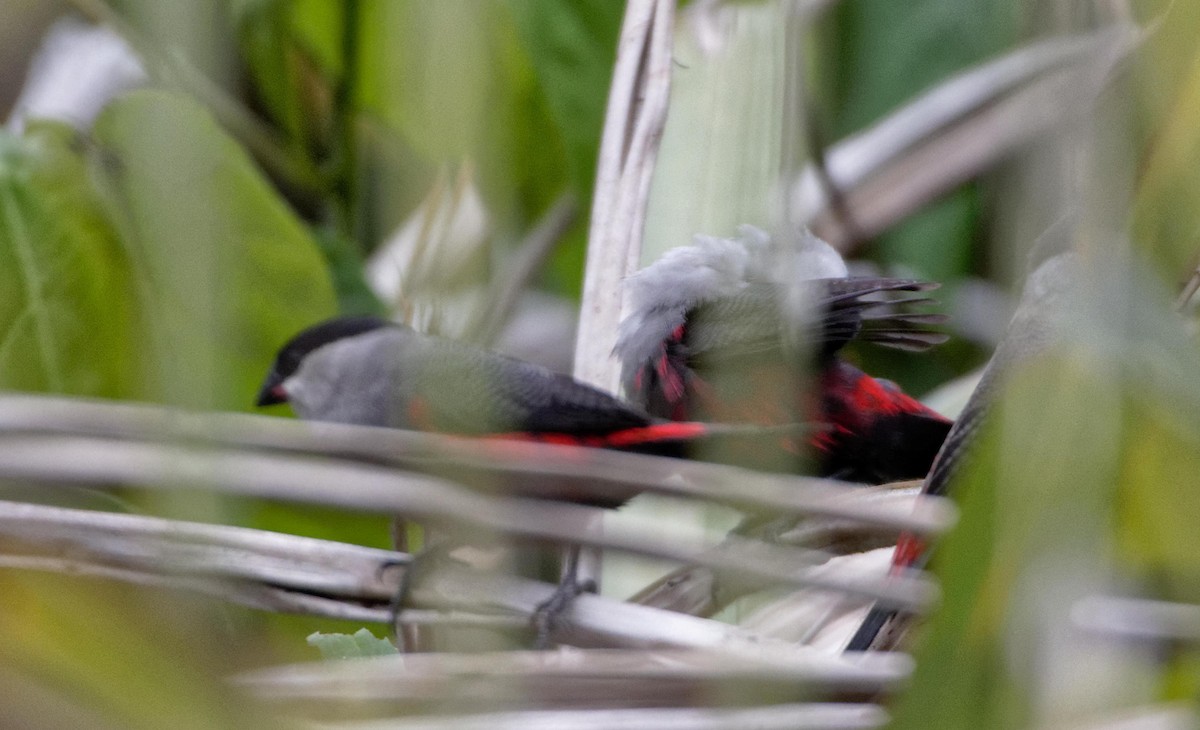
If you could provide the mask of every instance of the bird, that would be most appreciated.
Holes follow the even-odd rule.
[[[670,456],[681,456],[689,441],[713,435],[714,429],[703,423],[680,423],[661,420],[611,394],[540,366],[455,340],[420,333],[410,327],[374,316],[349,316],[330,319],[303,330],[280,348],[257,395],[257,406],[288,403],[301,419],[436,432],[466,436],[514,439],[622,450]],[[625,494],[610,500],[592,495],[575,500],[593,506],[615,507],[628,498]]]
[[[1049,229],[1035,247],[1031,258],[1037,263],[1027,278],[1019,303],[999,344],[984,369],[980,379],[945,441],[922,485],[921,495],[949,495],[957,476],[970,464],[975,444],[997,396],[1010,372],[1024,362],[1051,348],[1057,337],[1059,323],[1056,318],[1065,307],[1065,303],[1082,280],[1080,254],[1064,248],[1061,231],[1069,227],[1069,221],[1061,221]],[[848,652],[887,648],[903,633],[905,617],[893,609],[877,605],[872,607],[844,650]],[[901,536],[892,559],[890,574],[896,575],[923,568],[931,557],[930,546],[917,537],[906,534]]]
[[[627,280],[631,310],[620,326],[615,352],[621,363],[624,392],[651,414],[675,420],[787,422],[802,416],[820,425],[809,439],[819,475],[857,482],[878,483],[924,478],[953,423],[887,381],[868,375],[838,355],[844,346],[855,339],[907,351],[924,351],[948,338],[923,327],[944,322],[942,314],[909,314],[900,307],[930,302],[919,295],[938,285],[914,279],[851,276],[838,252],[805,229],[792,250],[773,245],[769,234],[753,226],[741,226],[737,238],[696,236],[691,245],[674,248]],[[899,300],[880,300],[879,294],[900,293]]]
[[[702,423],[681,423],[658,419],[613,395],[537,365],[454,340],[420,333],[410,327],[373,316],[349,316],[330,319],[305,329],[281,346],[255,399],[258,407],[288,403],[301,419],[435,432],[494,439],[516,439],[682,457],[689,443],[721,431]],[[536,646],[546,646],[551,622],[579,593],[591,587],[576,580],[577,551],[570,551],[558,590],[535,612]],[[556,492],[559,499],[595,507],[618,508],[634,495],[630,493],[607,494]],[[413,570],[408,570],[393,609],[398,610]]]

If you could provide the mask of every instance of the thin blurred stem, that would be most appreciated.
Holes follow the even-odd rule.
[[[1176,310],[1180,312],[1184,311],[1200,288],[1200,267],[1199,265],[1183,288],[1176,302]]]
[[[358,209],[359,185],[357,164],[358,156],[358,142],[356,120],[356,97],[360,59],[358,40],[361,17],[361,10],[359,0],[344,0],[343,5],[343,22],[341,42],[343,73],[335,92],[334,133],[335,146],[331,172],[335,189],[335,211],[337,228],[346,239],[354,241],[365,251]]]
[[[187,62],[137,30],[103,0],[69,0],[72,6],[89,19],[112,28],[140,55],[151,75],[176,84],[209,108],[223,126],[249,149],[269,173],[283,185],[291,196],[307,206],[314,205],[324,197],[326,186],[319,173],[308,159],[290,153],[270,129],[240,103]]]
[[[854,246],[866,237],[854,219],[854,215],[845,195],[829,171],[828,156],[829,147],[823,131],[816,117],[816,110],[810,108],[809,122],[806,130],[808,135],[811,158],[811,169],[828,201],[828,207],[832,219],[837,221],[846,242],[843,251],[853,250]]]
[[[554,203],[509,257],[510,263],[496,284],[494,295],[488,298],[486,311],[480,312],[476,323],[468,329],[467,338],[487,344],[492,343],[510,317],[524,289],[540,270],[550,254],[575,221],[578,214],[578,201],[572,193],[564,192]]]

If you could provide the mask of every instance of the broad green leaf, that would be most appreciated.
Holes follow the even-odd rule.
[[[133,299],[127,261],[113,229],[92,189],[74,132],[64,127],[45,125],[32,128],[23,139],[0,133],[0,388],[114,397],[131,396],[135,363],[139,357],[131,319]]]
[[[895,727],[1059,727],[1097,713],[1148,700],[1135,663],[1120,646],[1079,636],[1070,616],[1073,605],[1084,597],[1111,590],[1111,532],[1121,439],[1120,392],[1112,369],[1090,357],[1063,352],[1033,362],[1012,377],[980,443],[970,472],[958,485],[962,509],[961,522],[934,554],[945,597],[916,651],[917,669],[911,689],[899,700]],[[1053,676],[1056,687],[1045,687]]]
[[[599,142],[608,92],[625,3],[598,0],[508,0],[523,47],[529,56],[553,118],[563,137],[575,187],[585,201],[589,199],[594,181]]]
[[[278,346],[299,329],[336,311],[329,274],[314,240],[250,160],[201,107],[179,95],[148,91],[135,93],[111,105],[98,121],[95,130],[110,197],[136,274],[138,302],[146,330],[140,345],[144,397],[194,407],[249,409],[257,387]]]

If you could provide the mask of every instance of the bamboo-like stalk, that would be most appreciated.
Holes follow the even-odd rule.
[[[381,623],[390,621],[388,605],[397,590],[400,574],[412,558],[404,554],[260,530],[0,501],[0,567],[58,572],[196,592],[259,610],[307,614],[338,619]],[[578,646],[705,647],[754,653],[765,645],[761,639],[734,626],[584,594],[553,627],[552,637]],[[503,627],[522,626],[555,589],[549,584],[447,566],[416,582],[411,595],[413,606],[435,607],[437,611],[405,610],[404,622]]]
[[[945,81],[865,131],[833,146],[826,153],[825,169],[838,194],[841,209],[850,212],[853,234],[870,237],[877,234],[924,206],[930,199],[989,167],[1040,132],[1088,112],[1119,62],[1145,37],[1136,25],[1120,25],[1085,36],[1054,38],[1025,46]],[[815,168],[804,169],[792,189],[792,204],[798,215],[837,248],[851,247],[850,232],[829,204],[830,196]]]
[[[721,580],[711,569],[690,565],[671,572],[647,586],[629,599],[635,603],[700,616],[711,616],[739,598],[765,587],[760,581]],[[803,547],[819,547],[826,552],[836,553],[831,562],[844,555],[866,552],[893,545],[896,536],[881,533],[878,529],[844,521],[811,518],[799,521],[788,529],[780,528],[771,530],[775,542]],[[861,491],[859,495],[863,500],[892,500],[914,506],[921,504],[920,482],[908,482]],[[879,571],[880,580],[887,574],[886,567]],[[710,550],[720,551],[724,546],[718,545]]]
[[[887,714],[877,705],[842,704],[794,704],[747,708],[651,708],[604,710],[544,710],[512,711],[465,715],[444,715],[419,718],[399,717],[376,720],[309,723],[308,727],[336,730],[443,730],[448,727],[460,730],[546,730],[553,728],[571,728],[575,730],[597,730],[615,728],[626,730],[725,730],[731,728],[754,728],[758,730],[870,730],[883,727],[887,721]]]
[[[637,267],[649,184],[666,115],[669,93],[674,0],[630,0],[627,4],[609,96],[599,156],[589,232],[587,260],[575,357],[575,378],[615,393],[619,386],[619,368],[612,355],[622,308],[621,281]]]
[[[619,365],[613,355],[623,302],[622,282],[638,265],[648,194],[669,98],[671,50],[675,0],[629,0],[626,7],[607,104],[597,166],[573,368],[576,379],[614,393],[619,390]],[[601,554],[592,550],[581,554],[576,546],[567,548],[576,553],[564,559],[563,566],[572,566],[579,578],[599,586]],[[600,517],[594,525],[582,524],[580,528],[598,528]]]
[[[375,465],[388,465],[493,485],[499,478],[512,494],[547,496],[569,494],[578,499],[621,499],[645,492],[716,501],[752,512],[813,515],[921,534],[939,534],[954,522],[954,509],[948,501],[927,498],[912,504],[877,498],[886,488],[848,487],[845,483],[807,477],[767,474],[729,466],[601,450],[532,443],[487,441],[416,432],[325,423],[305,423],[255,415],[190,413],[162,407],[31,395],[0,395],[0,437],[22,434],[73,435],[156,443],[168,440],[272,458],[293,454],[307,457],[328,456]],[[340,505],[338,489],[324,489],[330,504]]]
[[[718,570],[740,572],[746,576],[800,586],[816,586],[871,597],[891,605],[917,609],[933,599],[936,589],[925,579],[906,579],[886,582],[817,577],[812,568],[824,555],[745,540],[727,539],[728,552],[698,555],[681,547],[654,524],[637,527],[628,525],[602,533],[594,527],[578,528],[595,508],[527,499],[490,497],[467,490],[446,479],[335,460],[247,453],[232,449],[183,447],[79,437],[10,436],[0,441],[0,478],[52,484],[76,484],[102,487],[120,484],[151,488],[201,488],[223,493],[410,516],[442,525],[470,528],[469,541],[481,540],[480,529],[517,538],[610,548],[681,562],[698,562]]]
[[[503,703],[509,706],[553,709],[635,707],[651,703],[663,707],[692,704],[714,683],[728,682],[731,687],[754,688],[755,702],[794,701],[803,698],[876,694],[896,690],[910,674],[913,662],[905,655],[881,653],[848,658],[768,644],[755,651],[739,654],[707,649],[637,650],[602,650],[543,652],[512,651],[471,654],[424,654],[402,657],[379,657],[362,660],[299,664],[251,671],[233,679],[259,697],[278,703],[318,703],[351,697],[361,704],[394,708],[455,696],[468,678],[475,688],[460,710]],[[526,697],[513,696],[514,686],[529,688]]]

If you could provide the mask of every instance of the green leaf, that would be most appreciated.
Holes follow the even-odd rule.
[[[278,2],[260,2],[245,11],[245,16],[238,25],[242,49],[246,59],[247,67],[254,80],[265,107],[271,114],[276,124],[294,141],[302,140],[304,133],[304,110],[297,85],[298,74],[296,57],[289,53],[287,32],[288,22],[286,7]]]
[[[1038,661],[1065,661],[1062,647],[1039,645],[1039,641],[1069,629],[1071,606],[1082,597],[1103,589],[1118,471],[1121,432],[1119,388],[1106,364],[1055,352],[1013,372],[976,445],[967,475],[955,486],[961,501],[961,521],[934,554],[945,595],[916,653],[917,667],[912,686],[896,707],[895,728],[928,727],[933,716],[941,727],[1030,727],[1042,692]],[[1072,707],[1053,708],[1047,727],[1065,725]],[[1099,661],[1105,651],[1124,651],[1097,641],[1091,658]],[[1095,701],[1118,705],[1126,699],[1108,687],[1106,697]]]
[[[358,155],[361,179],[370,179],[370,196],[356,216],[373,226],[363,241],[371,245],[392,232],[435,183],[439,171],[471,165],[496,231],[524,231],[561,193],[569,182],[562,136],[554,124],[513,21],[502,5],[464,0],[440,0],[436,3],[397,3],[378,0],[363,0],[360,6],[359,63],[354,98],[360,118]]]
[[[375,637],[369,630],[362,628],[352,635],[334,633],[330,634],[315,632],[307,637],[308,644],[318,649],[324,659],[341,659],[389,655],[398,654],[397,650],[388,639]]]
[[[530,59],[554,121],[563,137],[573,182],[582,199],[589,200],[594,181],[600,135],[625,4],[608,0],[508,0],[523,47]]]
[[[333,139],[336,92],[344,67],[342,52],[344,13],[340,4],[325,2],[303,2],[275,0],[240,0],[243,6],[231,9],[248,72],[254,82],[261,104],[295,149],[311,152],[314,156],[328,154]]]
[[[318,231],[316,235],[317,242],[328,263],[337,295],[339,312],[345,314],[366,314],[385,315],[387,310],[366,282],[364,275],[364,262],[354,242],[331,231]]]
[[[836,94],[839,99],[839,136],[852,133],[879,119],[917,94],[956,72],[999,53],[1010,47],[1016,38],[1020,16],[1018,6],[1002,0],[917,0],[905,3],[895,3],[888,0],[850,0],[837,4],[834,20],[839,41],[830,77],[836,79]]]
[[[886,0],[851,0],[839,4],[834,14],[835,44],[828,72],[818,78],[831,80],[835,140],[857,132],[952,74],[1006,50],[1016,41],[1019,19],[1018,5],[998,0],[921,0],[899,4]],[[877,244],[878,257],[885,262],[905,265],[941,280],[953,280],[971,269],[972,231],[978,228],[980,217],[979,192],[971,187],[943,201],[932,204],[927,211],[881,236]]]
[[[113,229],[92,189],[73,131],[61,126],[42,125],[31,128],[23,139],[0,133],[0,388],[113,397],[129,396],[133,385],[133,366],[137,357],[131,318],[131,289],[126,260]]]
[[[112,104],[96,123],[95,135],[101,149],[97,157],[135,274],[138,305],[144,329],[140,350],[143,398],[195,407],[249,409],[260,381],[280,344],[301,328],[335,312],[334,294],[328,271],[313,238],[245,154],[203,108],[179,94],[147,91],[134,93]]]

